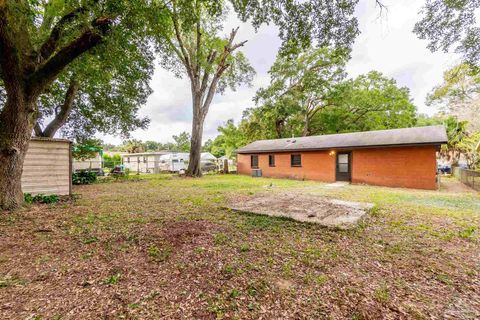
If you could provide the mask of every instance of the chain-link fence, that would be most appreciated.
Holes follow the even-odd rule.
[[[456,166],[453,170],[453,174],[463,183],[468,186],[478,191],[480,191],[480,172],[478,171],[465,169],[457,167]]]
[[[132,174],[150,174],[166,172],[180,172],[186,170],[188,166],[188,162],[175,160],[166,161],[150,160],[146,157],[144,158],[132,159],[120,161],[73,161],[73,170],[76,171],[85,170],[105,173],[108,174],[114,167],[121,165]],[[204,172],[225,172],[224,167],[225,161],[218,160],[216,161],[201,161],[201,170]],[[228,172],[232,173],[236,172],[236,165],[235,161],[229,160],[228,163]]]

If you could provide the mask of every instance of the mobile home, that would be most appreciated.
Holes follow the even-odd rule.
[[[122,156],[124,167],[132,172],[139,173],[158,173],[162,170],[160,166],[161,161],[160,158],[165,155],[168,155],[168,151],[159,151],[161,152],[138,153],[127,154],[123,154]]]
[[[160,158],[160,162],[159,166],[161,171],[176,172],[178,172],[186,169],[188,165],[189,155],[189,153],[171,153],[163,155]]]

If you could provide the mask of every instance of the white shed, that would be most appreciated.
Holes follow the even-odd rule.
[[[32,138],[24,161],[22,178],[21,179],[23,193],[40,194],[48,194],[67,195],[71,194],[72,168],[71,141],[63,139],[39,138]]]

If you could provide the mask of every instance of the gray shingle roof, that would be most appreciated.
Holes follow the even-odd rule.
[[[447,136],[445,127],[441,125],[437,126],[431,126],[408,128],[384,130],[337,134],[283,139],[267,140],[260,140],[249,144],[237,150],[236,153],[255,153],[279,151],[293,151],[316,150],[347,148],[361,148],[377,146],[412,145],[438,145],[447,143]]]

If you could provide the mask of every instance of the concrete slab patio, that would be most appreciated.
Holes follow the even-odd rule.
[[[316,223],[328,227],[346,229],[354,227],[357,223],[374,204],[369,203],[353,202],[334,199],[330,199],[325,197],[297,192],[264,192],[249,196],[237,197],[228,201],[227,208],[237,211],[254,213],[277,217],[287,217],[302,222]]]

